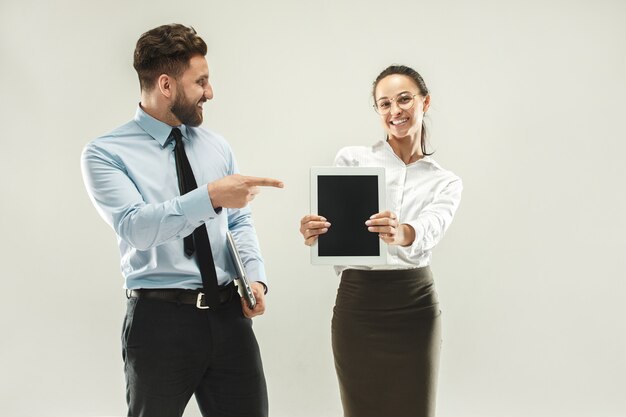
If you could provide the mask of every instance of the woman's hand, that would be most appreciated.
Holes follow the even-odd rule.
[[[327,220],[327,219],[321,216],[311,214],[303,217],[300,222],[300,232],[304,238],[304,242],[307,246],[311,246],[315,241],[320,234],[326,233],[331,225]]]
[[[385,211],[373,215],[365,223],[368,227],[368,231],[379,234],[379,238],[383,240],[385,243],[393,245],[408,246],[412,244],[415,238],[415,232],[412,226],[405,224],[399,224],[395,213],[389,211]]]

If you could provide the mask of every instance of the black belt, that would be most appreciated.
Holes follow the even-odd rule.
[[[198,289],[194,290],[176,289],[139,289],[129,291],[129,298],[144,298],[172,302],[182,304],[187,304],[194,305],[200,309],[208,309],[209,307],[206,303],[204,293]],[[237,290],[233,282],[219,288],[219,295],[220,303],[224,304],[230,301]]]

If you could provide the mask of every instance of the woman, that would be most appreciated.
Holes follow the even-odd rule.
[[[430,95],[422,77],[414,70],[405,66],[389,66],[373,82],[374,107],[386,132],[386,139],[370,147],[358,146],[342,148],[335,158],[335,166],[381,166],[386,169],[387,209],[374,215],[363,225],[388,244],[388,264],[380,266],[336,266],[341,276],[332,322],[332,344],[345,417],[379,417],[387,415],[397,417],[431,417],[435,415],[435,399],[441,337],[440,311],[430,269],[431,250],[441,239],[452,220],[461,198],[462,184],[460,178],[438,165],[426,150],[425,132],[423,118],[430,105]],[[318,237],[330,230],[332,220],[318,215],[307,215],[301,221],[300,231],[307,245],[312,245]]]

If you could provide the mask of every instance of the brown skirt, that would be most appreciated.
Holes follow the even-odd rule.
[[[434,417],[437,379],[441,341],[440,312],[430,267],[408,270],[363,270],[347,269],[342,274],[332,320],[332,345],[345,417]]]

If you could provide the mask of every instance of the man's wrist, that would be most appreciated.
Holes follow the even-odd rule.
[[[267,285],[263,282],[259,281],[254,281],[254,283],[257,283],[262,285],[264,289],[264,294],[267,294],[268,290],[268,289]]]
[[[215,187],[212,183],[208,183],[207,186],[207,190],[208,196],[211,202],[211,204],[216,214],[220,214],[221,210],[222,212],[222,207],[215,195]]]

